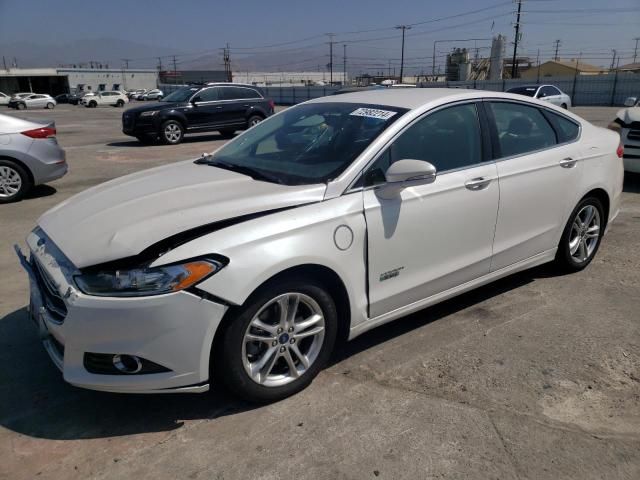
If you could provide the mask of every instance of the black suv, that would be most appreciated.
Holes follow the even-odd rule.
[[[133,136],[143,143],[153,143],[159,139],[166,144],[177,144],[181,142],[185,134],[212,131],[219,131],[224,138],[232,137],[236,130],[246,129],[258,123],[274,113],[274,102],[265,98],[259,88],[248,85],[225,83],[210,83],[203,86],[184,87],[168,95],[156,103],[126,110],[122,115],[123,133]]]

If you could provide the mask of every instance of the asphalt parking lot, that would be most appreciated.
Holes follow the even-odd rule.
[[[42,347],[27,316],[28,283],[10,246],[22,241],[41,213],[77,192],[114,177],[209,152],[224,142],[216,133],[190,137],[179,146],[143,146],[120,132],[120,108],[91,109],[62,105],[52,111],[30,111],[10,114],[26,117],[56,119],[59,143],[66,149],[70,174],[37,190],[24,201],[0,207],[0,479],[71,478],[312,479],[364,478],[639,479],[640,471],[640,176],[627,177],[622,209],[593,262],[584,272],[560,276],[547,266],[523,272],[365,334],[346,346],[305,392],[282,402],[259,407],[243,403],[216,389],[204,395],[130,396],[84,391],[65,384]],[[614,118],[615,108],[584,108],[574,111],[601,126]]]

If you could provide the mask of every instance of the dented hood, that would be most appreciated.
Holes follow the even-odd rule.
[[[139,254],[146,248],[173,235],[211,223],[265,211],[322,201],[326,185],[287,186],[255,180],[248,176],[207,165],[199,165],[189,161],[143,171],[101,184],[72,197],[45,213],[38,221],[39,225],[67,257],[79,268],[90,266]]]
[[[626,124],[632,123],[633,122],[640,121],[640,106],[631,107],[619,110],[617,113],[617,117],[621,120]]]

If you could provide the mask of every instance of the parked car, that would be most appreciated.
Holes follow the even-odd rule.
[[[11,97],[10,96],[5,94],[2,92],[0,92],[0,105],[8,105],[9,101]]]
[[[67,165],[64,150],[57,144],[55,122],[51,121],[36,121],[20,119],[12,116],[0,114],[0,203],[6,203],[20,200],[33,186],[52,181],[61,177],[67,172]]]
[[[31,95],[14,98],[11,99],[8,106],[19,110],[29,108],[39,108],[54,109],[57,103],[54,98],[47,94],[29,94]]]
[[[67,93],[63,93],[65,94],[60,94],[54,97],[58,105],[59,104],[65,104],[70,103],[70,100],[73,96],[73,94]]]
[[[31,281],[31,313],[50,356],[71,385],[114,392],[201,392],[220,382],[249,400],[274,401],[306,387],[329,359],[337,338],[351,339],[368,330],[507,275],[550,261],[569,271],[583,270],[594,258],[606,229],[619,213],[623,176],[619,136],[552,105],[520,96],[487,91],[434,89],[389,89],[320,98],[286,109],[243,133],[211,155],[132,174],[86,190],[43,215],[27,239],[30,260],[18,252]],[[195,94],[184,90],[179,97],[186,102]],[[195,92],[202,97],[209,89]]]
[[[147,92],[142,95],[142,100],[161,100],[164,96],[164,95],[162,91],[158,89],[154,89]]]
[[[103,91],[90,96],[83,97],[81,101],[82,105],[89,108],[95,108],[101,106],[109,106],[122,107],[130,101],[123,92],[117,91]]]
[[[552,85],[525,85],[523,86],[514,87],[507,90],[508,93],[520,94],[548,102],[566,109],[571,108],[571,99],[568,95],[564,93],[558,88]]]
[[[128,96],[130,100],[136,100],[138,96],[140,96],[147,92],[143,89],[136,89],[138,90],[133,90],[129,92],[128,92],[127,96]]]
[[[187,133],[218,131],[225,137],[230,138],[235,131],[251,127],[274,113],[274,103],[264,98],[260,90],[256,87],[239,84],[221,83],[213,83],[202,86],[184,87],[166,96],[158,103],[129,109],[122,114],[123,132],[128,135],[133,136],[144,143],[151,143],[159,139],[166,144],[179,144]]]
[[[626,99],[625,104],[628,108],[625,108],[618,111],[614,120],[608,127],[613,130],[617,131],[620,135],[624,150],[623,159],[624,157],[624,167],[627,172],[640,173],[640,98],[636,97],[630,97]]]

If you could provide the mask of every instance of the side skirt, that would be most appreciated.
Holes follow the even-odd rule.
[[[541,253],[527,259],[488,274],[458,286],[405,306],[370,319],[352,328],[349,334],[349,341],[367,331],[430,306],[448,299],[514,273],[528,269],[554,260],[557,248],[555,248]]]

